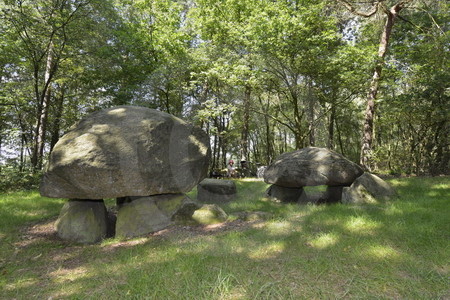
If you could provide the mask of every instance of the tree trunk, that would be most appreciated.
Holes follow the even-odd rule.
[[[327,147],[332,150],[334,150],[334,143],[335,145],[334,138],[334,126],[336,115],[336,108],[333,102],[332,104],[330,116],[328,128],[328,143]]]
[[[403,8],[404,2],[400,2],[389,9],[391,10],[386,11],[387,18],[381,35],[378,53],[378,60],[376,64],[370,85],[369,94],[368,92],[363,130],[363,134],[361,150],[360,163],[366,170],[371,171],[373,167],[373,140],[374,126],[373,128],[376,105],[376,101],[379,88],[379,84],[381,79],[381,74],[389,44],[389,40],[391,36],[392,29],[399,12]]]
[[[40,94],[38,109],[37,120],[37,124],[35,132],[34,146],[32,158],[32,166],[34,171],[42,169],[44,147],[45,145],[45,139],[47,128],[47,123],[49,107],[51,99],[51,81],[54,71],[54,61],[53,44],[50,44],[48,52],[47,59],[46,68],[44,78],[44,85],[43,89]]]
[[[309,146],[315,146],[316,141],[315,132],[315,102],[313,98],[314,97],[312,89],[312,84],[311,80],[309,80],[308,85],[308,106],[309,122],[308,126],[309,138]]]
[[[246,85],[244,98],[243,117],[243,123],[241,135],[241,161],[247,161],[248,159],[248,149],[249,129],[250,109],[250,105],[251,89],[248,85],[247,87]]]
[[[50,146],[50,150],[51,152],[58,141],[60,136],[60,127],[63,110],[64,99],[65,93],[65,89],[63,85],[61,88],[61,92],[59,96],[56,100],[56,108],[55,119],[53,124],[51,141]]]

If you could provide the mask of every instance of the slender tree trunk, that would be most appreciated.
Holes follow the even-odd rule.
[[[47,122],[50,102],[51,100],[51,80],[53,75],[54,69],[54,60],[53,45],[51,43],[48,51],[46,67],[44,78],[44,85],[43,89],[40,94],[39,105],[35,135],[33,154],[32,161],[32,166],[34,170],[39,170],[42,168],[44,147],[45,145],[45,139],[47,128]]]
[[[221,143],[222,155],[222,159],[223,167],[226,167],[227,165],[227,158],[228,138],[226,135],[228,131],[229,127],[229,115],[226,115],[224,114],[221,119]],[[225,132],[225,136],[224,134]]]
[[[243,123],[241,135],[241,161],[247,161],[248,159],[248,149],[249,131],[250,109],[251,88],[248,86],[246,86],[245,91],[244,100]]]
[[[2,157],[2,137],[0,134],[0,174],[2,170],[2,163],[1,165]],[[1,133],[1,129],[0,131]]]
[[[339,130],[338,122],[335,122],[336,128],[338,139],[339,144],[340,152],[342,155],[346,156],[345,153],[343,145],[343,143],[340,128]]]
[[[217,134],[215,134],[214,139],[213,149],[213,153],[212,157],[213,161],[212,165],[215,170],[217,167],[217,141],[218,139]]]
[[[300,110],[298,102],[298,100],[296,97],[293,99],[294,107],[294,117],[295,127],[295,131],[293,132],[295,137],[295,143],[296,149],[300,149],[303,148],[303,138],[301,133],[302,131],[302,126],[301,122],[304,114],[300,114]]]
[[[22,133],[21,138],[20,159],[19,166],[19,171],[22,172],[23,172],[25,163],[24,159],[25,143],[25,135],[26,134]]]
[[[57,142],[58,142],[60,134],[60,127],[63,110],[64,99],[65,93],[65,89],[63,85],[61,88],[61,92],[59,96],[56,100],[56,107],[55,120],[53,124],[51,141],[50,146],[50,151],[52,151]]]
[[[373,167],[373,147],[374,121],[376,106],[376,101],[381,78],[381,74],[384,64],[387,51],[389,46],[389,42],[394,24],[398,14],[408,1],[401,1],[386,11],[386,21],[381,35],[378,53],[378,60],[376,64],[370,85],[369,94],[368,92],[363,130],[363,134],[361,150],[360,163],[366,170],[371,171]]]
[[[309,138],[309,146],[315,146],[316,141],[315,132],[316,131],[315,124],[315,99],[313,99],[314,96],[312,88],[312,82],[313,81],[309,80],[308,85],[308,106],[309,122],[308,126]]]
[[[334,150],[334,143],[335,145],[334,138],[334,126],[336,115],[336,108],[333,102],[332,104],[330,116],[328,128],[328,143],[327,147],[332,150]]]

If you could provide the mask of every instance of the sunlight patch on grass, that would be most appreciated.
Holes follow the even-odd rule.
[[[325,249],[329,247],[333,246],[338,243],[339,239],[339,237],[336,233],[332,232],[328,233],[322,233],[317,236],[317,237],[312,239],[308,244],[315,248],[321,249]]]
[[[101,247],[105,249],[106,250],[112,250],[117,248],[121,248],[132,247],[137,245],[141,245],[147,242],[148,242],[149,238],[145,237],[146,238],[138,238],[130,240],[124,240],[119,238],[109,239],[104,240],[101,244]]]
[[[346,222],[345,223],[344,227],[348,230],[353,233],[373,234],[375,229],[380,228],[381,224],[375,221],[366,219],[366,218],[359,216],[353,216]]]
[[[377,245],[376,246],[372,246],[367,249],[366,252],[371,256],[380,259],[396,259],[400,258],[401,254],[396,250],[389,246]]]
[[[76,280],[82,279],[90,275],[90,274],[86,267],[82,266],[78,266],[80,267],[72,268],[60,268],[54,271],[49,274],[53,279],[54,282],[62,284],[68,282],[72,282]]]
[[[395,205],[391,205],[385,209],[385,214],[389,216],[399,215],[403,215],[404,213],[404,209],[402,209]]]
[[[272,242],[269,244],[261,245],[263,246],[258,247],[248,254],[249,258],[257,260],[267,259],[274,258],[281,254],[284,250],[285,246],[284,242],[280,241],[276,241],[278,242]]]
[[[256,178],[250,177],[252,178],[243,178],[238,181],[249,182],[262,182],[265,180],[262,178]]]
[[[16,282],[9,284],[6,285],[5,288],[8,291],[12,291],[24,289],[32,289],[37,283],[38,282],[36,278],[22,278],[24,279],[20,279]]]
[[[269,222],[265,227],[268,232],[268,234],[274,236],[281,235],[285,235],[291,233],[294,229],[291,223],[286,221],[272,221],[274,222]]]

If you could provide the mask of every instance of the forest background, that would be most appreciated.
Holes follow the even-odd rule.
[[[326,147],[337,151],[368,169],[379,173],[429,175],[448,174],[450,157],[449,86],[450,4],[444,0],[385,0],[357,1],[335,0],[83,0],[0,0],[0,188],[34,186],[50,152],[60,137],[83,116],[99,109],[119,105],[136,105],[159,109],[201,126],[211,137],[212,169],[224,168],[228,159],[247,160],[254,164],[267,165],[281,153],[308,146]]]

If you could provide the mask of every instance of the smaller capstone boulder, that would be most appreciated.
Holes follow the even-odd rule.
[[[199,202],[206,203],[218,204],[228,202],[232,200],[236,197],[237,189],[234,181],[230,180],[224,180],[206,178],[197,185],[197,189],[198,193],[197,198]]]
[[[356,164],[350,161],[340,154],[324,148],[309,147],[280,155],[266,170],[264,174],[264,182],[271,184],[275,184],[280,186],[293,188],[298,187],[323,185],[334,186],[350,186],[356,178],[363,174],[363,170]]]

